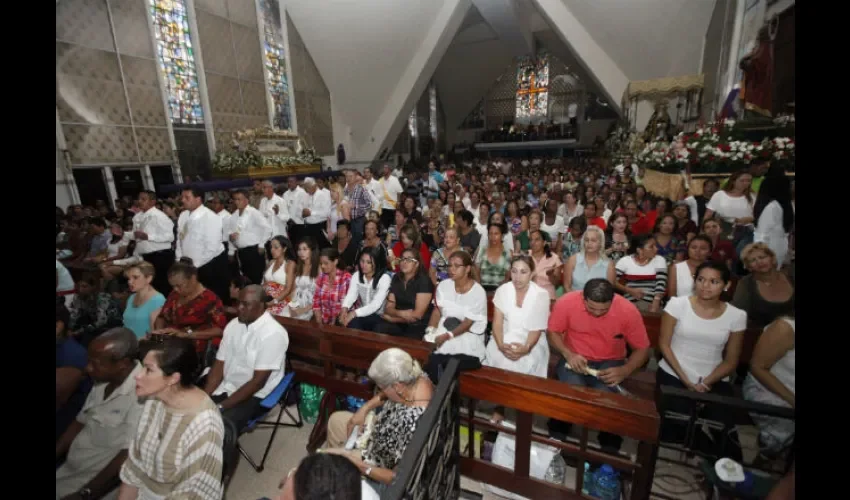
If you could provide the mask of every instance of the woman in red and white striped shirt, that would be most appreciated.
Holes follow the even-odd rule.
[[[661,308],[661,303],[665,294],[668,274],[666,260],[657,254],[656,242],[653,236],[648,234],[643,234],[632,237],[630,244],[629,254],[618,261],[615,267],[617,275],[616,289],[635,305],[640,311],[659,312]]]

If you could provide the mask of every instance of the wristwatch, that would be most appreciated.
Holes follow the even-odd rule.
[[[85,500],[91,499],[92,497],[92,492],[90,488],[86,487],[84,487],[77,492],[79,496]]]
[[[369,478],[373,468],[374,467],[370,466],[365,469],[364,474],[365,477]]]

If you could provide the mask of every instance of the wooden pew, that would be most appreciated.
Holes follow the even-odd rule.
[[[578,458],[610,463],[633,481],[632,499],[647,498],[651,487],[657,448],[659,417],[653,400],[643,400],[571,386],[555,381],[486,367],[472,372],[464,372],[460,378],[461,395],[471,401],[470,411],[463,419],[469,427],[470,435],[474,435],[475,428],[496,430],[517,436],[516,468],[513,472],[469,456],[461,458],[461,471],[469,477],[534,498],[570,495],[572,490],[528,477],[531,441],[553,445]],[[322,418],[336,409],[336,396],[351,395],[366,399],[374,394],[370,386],[344,379],[338,368],[367,369],[376,355],[388,347],[401,347],[424,365],[433,349],[433,344],[420,341],[283,318],[276,318],[287,329],[290,340],[289,355],[298,380],[323,387],[327,390],[308,448],[311,452],[325,439],[326,425]],[[587,428],[610,432],[640,441],[637,463],[587,449]],[[532,414],[573,422],[586,428],[579,446],[564,443],[531,433]],[[518,410],[517,427],[515,432],[502,427],[496,428],[483,419],[475,417],[474,407],[477,400],[484,400]]]

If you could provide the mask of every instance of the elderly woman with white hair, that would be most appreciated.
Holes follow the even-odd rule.
[[[373,361],[368,371],[368,376],[376,385],[377,394],[355,413],[340,411],[333,413],[328,420],[327,439],[328,448],[324,452],[340,454],[350,459],[380,495],[396,476],[394,471],[413,435],[419,419],[424,413],[434,393],[434,387],[418,363],[406,352],[397,348],[390,348],[380,353]],[[352,450],[344,450],[345,444],[355,426],[360,426],[362,446],[357,446]],[[367,424],[372,412],[376,413],[372,424]]]
[[[565,292],[584,290],[584,286],[590,279],[599,278],[605,279],[613,284],[616,274],[614,262],[607,257],[604,251],[605,243],[605,232],[597,226],[591,224],[585,231],[580,243],[580,251],[570,256],[563,268],[563,283]]]

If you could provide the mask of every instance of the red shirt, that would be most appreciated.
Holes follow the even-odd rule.
[[[179,294],[173,290],[169,295],[160,313],[160,317],[164,319],[167,326],[179,329],[191,328],[195,330],[204,330],[215,327],[224,328],[227,324],[227,319],[224,313],[224,308],[223,304],[217,295],[209,289],[205,289],[202,293],[190,301],[182,305],[178,304]],[[206,340],[197,340],[196,345],[198,352],[203,352],[206,347]],[[212,339],[214,345],[218,346],[221,340],[220,336]]]
[[[597,218],[590,219],[588,222],[588,226],[593,225],[600,227],[603,231],[606,229],[606,224],[603,217],[595,217]]]
[[[654,225],[654,220],[650,220],[650,216],[639,216],[638,220],[634,223],[630,225],[630,230],[632,235],[639,235],[644,234],[651,233]]]
[[[725,263],[729,260],[736,260],[736,253],[734,248],[732,242],[726,239],[718,238],[717,243],[713,246],[713,250],[710,258],[714,261]]]
[[[625,298],[615,294],[609,311],[601,317],[595,317],[586,311],[582,291],[574,291],[563,296],[556,302],[549,319],[548,330],[562,335],[563,342],[570,351],[580,355],[591,361],[621,360],[626,358],[626,343],[633,349],[642,349],[651,347],[642,316],[637,308]]]
[[[423,242],[420,247],[420,256],[422,260],[422,264],[425,271],[429,271],[431,259],[431,255],[427,245]],[[397,258],[401,258],[401,256],[404,250],[403,242],[399,241],[392,248],[393,253]],[[394,270],[395,272],[399,272],[398,265]]]
[[[322,324],[333,324],[335,319],[338,317],[342,307],[342,301],[347,294],[352,276],[347,271],[337,270],[335,273],[335,280],[331,282],[327,273],[321,273],[317,279],[313,301],[313,315],[320,317]]]

